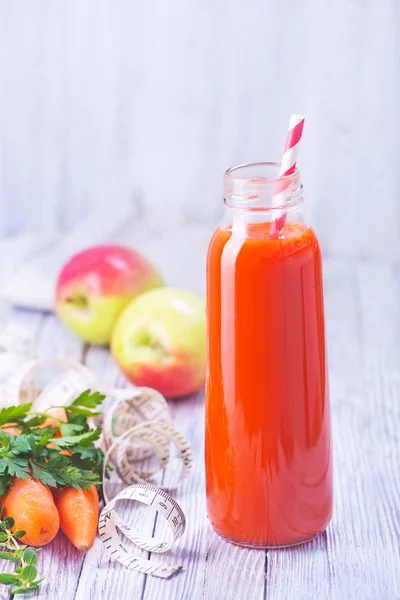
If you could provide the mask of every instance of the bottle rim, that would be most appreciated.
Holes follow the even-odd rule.
[[[279,176],[280,162],[252,162],[231,167],[224,173],[224,190],[223,194],[224,202],[228,207],[257,211],[274,211],[291,208],[303,202],[303,189],[299,171],[297,167],[292,175]]]

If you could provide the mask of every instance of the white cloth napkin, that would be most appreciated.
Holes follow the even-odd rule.
[[[57,276],[62,266],[68,258],[80,250],[97,243],[115,239],[132,217],[133,213],[132,205],[126,202],[98,212],[84,221],[73,231],[67,235],[62,235],[57,233],[43,234],[32,234],[0,240],[0,256],[7,258],[2,262],[0,273],[0,298],[17,306],[46,311],[53,311],[54,299],[54,289]]]
[[[32,234],[0,240],[0,256],[5,257],[0,266],[0,299],[20,307],[43,311],[52,311],[54,306],[54,290],[58,274],[66,260],[77,252],[97,243],[114,242],[130,245],[144,254],[159,270],[168,285],[189,289],[204,296],[205,286],[205,261],[207,246],[212,230],[211,225],[194,225],[188,226],[178,222],[166,224],[153,218],[139,218],[133,204],[119,201],[114,207],[97,212],[84,221],[71,233],[64,235],[58,233],[46,234]]]

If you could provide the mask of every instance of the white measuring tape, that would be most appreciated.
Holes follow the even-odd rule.
[[[169,441],[173,443],[177,449],[178,455],[182,462],[182,468],[178,481],[173,485],[169,484],[168,488],[175,487],[189,475],[193,466],[193,459],[191,447],[182,435],[176,429],[170,418],[167,404],[163,396],[151,388],[137,388],[127,396],[125,392],[106,414],[103,425],[105,446],[107,451],[106,458],[110,457],[111,461],[115,466],[120,477],[126,484],[145,483],[147,479],[166,467],[170,459]],[[143,471],[135,467],[134,463],[148,457],[150,453],[146,447],[146,443],[152,447],[159,460],[159,468],[154,471]]]
[[[141,423],[151,421],[171,421],[170,417],[168,405],[165,399],[160,393],[153,389],[145,387],[140,388],[112,390],[109,394],[115,398],[115,401],[111,407],[104,416],[103,427],[104,442],[107,449],[115,443],[122,435],[135,426]],[[148,457],[151,454],[143,448],[143,443],[137,448],[136,455],[137,460]]]
[[[166,492],[150,484],[137,484],[124,489],[104,507],[99,520],[99,531],[100,537],[111,557],[130,569],[162,578],[167,578],[180,570],[182,566],[175,566],[163,564],[155,564],[149,560],[135,555],[123,543],[117,531],[117,527],[137,546],[150,552],[163,553],[169,550],[174,542],[183,535],[186,525],[186,520],[183,512],[178,503]],[[172,535],[172,541],[159,540],[134,531],[131,527],[124,525],[115,512],[116,503],[122,500],[130,500],[137,501],[152,507],[166,520],[171,529]]]
[[[111,558],[136,571],[167,579],[182,567],[154,563],[140,556],[135,556],[123,543],[118,533],[118,529],[139,548],[152,552],[160,553],[169,550],[174,542],[183,535],[186,525],[185,515],[177,502],[165,490],[178,485],[189,475],[193,466],[193,457],[190,445],[175,427],[171,419],[167,402],[159,392],[150,388],[117,389],[106,392],[99,388],[96,378],[88,368],[75,361],[60,359],[32,359],[32,347],[24,341],[30,352],[25,354],[25,362],[21,365],[20,354],[18,367],[7,383],[7,405],[33,401],[34,411],[43,412],[54,406],[66,406],[85,390],[101,391],[115,401],[96,426],[102,425],[103,433],[101,441],[105,454],[105,466],[109,460],[123,482],[130,485],[112,499],[108,499],[103,471],[103,494],[107,503],[100,516],[99,527],[100,538]],[[115,513],[115,504],[121,500],[134,500],[153,507],[171,526],[172,540],[156,540],[135,531]],[[170,461],[170,441],[176,448],[178,457],[182,464],[180,475],[173,486],[159,487],[150,483],[146,480],[166,468]],[[150,471],[142,468],[140,463],[149,458],[154,453],[158,459],[158,469]],[[40,375],[50,369],[59,371],[45,386],[40,380]],[[0,352],[7,353],[6,342],[16,337],[13,332],[0,338]]]

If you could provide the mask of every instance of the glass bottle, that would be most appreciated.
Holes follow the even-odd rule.
[[[256,163],[228,169],[224,177],[224,218],[210,241],[207,262],[207,322],[206,435],[205,443],[207,510],[212,525],[217,533],[232,542],[251,547],[289,546],[311,539],[326,528],[332,514],[332,460],[329,395],[326,350],[321,252],[315,233],[303,220],[303,188],[298,170],[291,176],[279,178],[279,163]]]

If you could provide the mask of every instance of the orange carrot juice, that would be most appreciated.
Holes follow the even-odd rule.
[[[332,482],[329,396],[326,360],[321,254],[314,230],[301,223],[292,223],[289,216],[278,236],[270,235],[271,222],[243,223],[237,231],[230,225],[216,229],[210,244],[207,265],[208,365],[206,389],[206,485],[208,514],[215,531],[229,540],[243,545],[264,547],[296,544],[308,540],[324,530],[330,520],[332,509]]]

